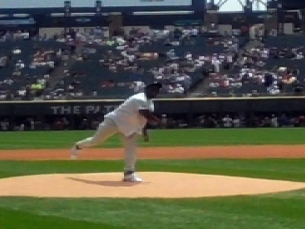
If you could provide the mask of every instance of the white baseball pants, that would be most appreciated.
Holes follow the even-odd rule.
[[[137,146],[138,134],[134,134],[128,137],[127,137],[120,133],[118,128],[114,121],[110,119],[105,119],[99,126],[94,136],[87,138],[76,143],[81,149],[91,147],[104,142],[108,139],[114,135],[118,133],[120,136],[124,150],[125,156],[124,160],[125,162],[125,166],[124,170],[127,171],[134,171],[137,157]]]

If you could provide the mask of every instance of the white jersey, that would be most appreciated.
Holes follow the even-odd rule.
[[[121,104],[118,108],[111,112],[105,115],[105,117],[114,121],[118,127],[119,131],[124,135],[128,137],[129,136],[135,133],[141,134],[143,129],[147,123],[147,119],[143,117],[143,116],[139,114],[139,110],[148,110],[152,112],[154,111],[154,104],[152,100],[148,99],[144,93],[139,93],[130,97]]]

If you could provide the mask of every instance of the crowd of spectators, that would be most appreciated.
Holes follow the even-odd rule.
[[[220,72],[220,62],[232,63],[239,48],[239,42],[238,37],[224,36],[217,36],[209,37],[203,27],[195,26],[157,30],[146,28],[139,29],[133,28],[128,31],[118,31],[115,36],[110,37],[108,29],[100,28],[88,28],[72,30],[68,33],[61,33],[50,36],[33,34],[23,31],[6,32],[0,35],[0,49],[1,53],[0,60],[0,87],[2,99],[9,97],[26,97],[31,95],[38,97],[43,94],[45,98],[61,98],[68,95],[72,97],[89,96],[102,96],[107,93],[124,94],[122,96],[142,90],[147,82],[156,81],[161,81],[164,85],[162,93],[167,94],[184,95],[211,72]],[[55,81],[51,75],[55,68],[62,62],[66,65],[68,60],[74,64],[68,65],[60,78],[50,90],[43,90],[48,87],[50,81]],[[38,73],[37,69],[45,69]]]
[[[208,81],[210,95],[214,96],[218,96],[226,94],[229,96],[248,96],[271,95],[302,94],[304,81],[303,69],[300,71],[304,57],[303,35],[297,35],[291,36],[285,35],[278,37],[269,36],[264,39],[249,42],[249,46],[240,52],[238,57],[234,63],[228,66],[230,70],[223,74],[210,74],[209,83]],[[251,46],[251,43],[256,43],[256,45]]]
[[[40,97],[43,93],[45,88],[47,88],[50,80],[50,76],[55,69],[61,62],[61,57],[62,49],[58,46],[56,42],[50,42],[40,39],[32,33],[28,31],[16,30],[18,31],[1,31],[0,34],[0,99],[26,98],[35,97]]]
[[[90,95],[95,96],[101,93],[107,93],[110,88],[112,92],[118,92],[133,93],[141,90],[147,82],[156,81],[161,81],[164,85],[162,93],[167,94],[183,95],[187,93],[190,88],[201,82],[203,78],[210,70],[218,72],[219,68],[218,58],[227,62],[231,62],[234,55],[238,50],[239,42],[238,37],[207,37],[206,31],[199,27],[187,27],[180,28],[157,30],[146,28],[137,29],[132,27],[129,31],[119,33],[110,38],[108,30],[97,28],[93,29],[75,30],[75,38],[68,38],[76,44],[74,57],[75,63],[69,70],[65,79],[58,83],[57,89],[62,92],[65,87],[69,88],[69,93],[73,95]]]
[[[286,36],[285,38],[269,36],[264,39],[256,39],[260,43],[252,46],[253,40],[244,44],[245,40],[237,30],[231,35],[220,35],[216,32],[211,33],[202,26],[173,27],[163,29],[141,28],[131,28],[116,32],[114,36],[110,36],[108,28],[85,28],[72,30],[67,33],[61,32],[50,35],[39,35],[38,31],[17,30],[0,32],[0,99],[26,98],[51,99],[90,97],[125,97],[142,90],[147,82],[156,81],[162,82],[164,86],[162,90],[162,95],[185,96],[202,84],[208,86],[198,87],[199,94],[210,96],[258,96],[263,94],[276,95],[287,94],[291,92],[302,93],[304,79],[301,68],[304,55],[304,48],[302,44],[302,36]],[[285,40],[284,44],[280,42],[274,46],[274,40]],[[60,67],[64,68],[62,72],[55,72]],[[258,27],[261,31],[264,27]]]

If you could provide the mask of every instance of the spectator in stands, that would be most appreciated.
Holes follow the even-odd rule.
[[[225,115],[227,116],[223,117],[222,122],[223,127],[227,128],[231,128],[233,125],[233,121],[231,117],[229,116],[231,115]]]
[[[10,124],[7,119],[3,119],[5,120],[1,120],[0,123],[0,130],[3,131],[8,131],[9,129]]]
[[[278,127],[279,125],[278,121],[278,117],[274,114],[272,114],[271,121],[271,127]]]
[[[234,128],[238,128],[241,127],[241,122],[239,117],[237,116],[235,116],[232,121],[233,126]]]

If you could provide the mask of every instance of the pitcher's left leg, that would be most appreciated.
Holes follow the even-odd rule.
[[[125,156],[124,160],[125,164],[124,171],[124,181],[135,182],[141,182],[142,180],[135,172],[136,163],[137,159],[137,155],[138,139],[139,135],[138,134],[134,134],[128,137],[121,135],[121,138],[124,149]]]

